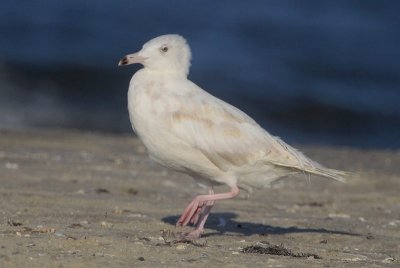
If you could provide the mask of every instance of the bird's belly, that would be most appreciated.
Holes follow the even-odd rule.
[[[189,174],[195,177],[201,177],[207,179],[211,179],[220,175],[221,171],[216,167],[198,150],[192,146],[190,146],[175,136],[170,130],[170,121],[168,118],[168,113],[165,112],[162,106],[165,105],[165,101],[159,101],[152,99],[145,95],[140,96],[130,95],[128,99],[128,106],[131,123],[134,130],[145,146],[151,159],[160,164],[169,168]]]
[[[188,174],[194,177],[199,177],[205,179],[210,179],[212,180],[219,175],[221,171],[209,162],[209,161],[201,152],[194,148],[189,146],[176,138],[167,131],[159,129],[157,132],[153,133],[146,132],[147,135],[141,139],[147,149],[150,158],[156,162],[168,168]]]

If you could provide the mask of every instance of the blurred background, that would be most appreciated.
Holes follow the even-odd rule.
[[[26,1],[2,0],[0,7],[0,129],[22,129],[32,127],[66,128],[125,133],[132,132],[128,118],[126,96],[130,77],[140,66],[117,67],[118,60],[127,53],[138,51],[145,42],[158,35],[176,33],[183,35],[191,45],[193,57],[189,78],[203,88],[243,110],[254,118],[271,133],[293,144],[337,145],[364,148],[399,149],[400,142],[400,1],[318,1],[210,1],[143,1],[122,0],[70,1],[52,0]]]

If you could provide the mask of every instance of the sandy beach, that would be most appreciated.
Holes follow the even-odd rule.
[[[207,223],[204,237],[195,242],[180,241],[178,233],[186,231],[191,227],[177,228],[174,223],[187,204],[195,195],[204,193],[204,189],[197,186],[191,178],[165,169],[149,161],[142,143],[132,135],[119,135],[62,130],[36,130],[25,131],[0,130],[0,267],[207,267],[396,267],[400,266],[400,151],[297,146],[310,157],[330,167],[354,172],[354,176],[346,184],[318,177],[287,178],[276,183],[269,189],[255,190],[251,195],[242,192],[238,198],[217,202]],[[216,192],[225,191],[225,187],[217,187]]]

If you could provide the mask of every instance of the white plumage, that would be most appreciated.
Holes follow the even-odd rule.
[[[197,197],[189,205],[178,222],[181,226],[191,222],[197,225],[196,229],[186,236],[191,239],[199,238],[210,210],[215,200],[230,198],[238,195],[238,187],[246,189],[266,186],[275,180],[288,175],[302,172],[316,174],[343,181],[344,172],[326,168],[313,161],[278,138],[272,136],[241,110],[211,95],[186,78],[190,66],[191,52],[184,38],[178,35],[164,35],[148,41],[139,52],[125,56],[118,65],[125,65],[139,62],[145,66],[133,76],[128,90],[128,107],[132,127],[147,148],[149,156],[157,162],[172,169],[190,174],[201,183],[209,186],[210,194]],[[214,195],[212,189],[213,184],[226,184],[232,188],[231,192]]]

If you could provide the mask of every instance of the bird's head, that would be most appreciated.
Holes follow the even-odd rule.
[[[141,50],[135,53],[124,56],[119,62],[119,66],[137,63],[144,65],[144,67],[154,71],[165,72],[175,72],[187,75],[189,71],[191,56],[191,51],[186,41],[181,35],[174,34],[160,36],[153,39],[144,44]]]

